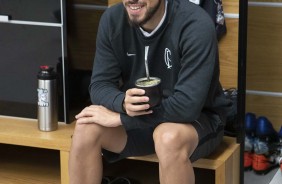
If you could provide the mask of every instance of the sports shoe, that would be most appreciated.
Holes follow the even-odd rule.
[[[281,173],[282,171],[282,157],[279,158],[280,167]]]
[[[246,113],[245,118],[245,130],[246,134],[245,136],[244,153],[244,169],[247,170],[251,170],[252,168],[253,156],[254,142],[256,127],[256,115],[253,113]]]
[[[255,135],[256,133],[256,137],[268,139],[271,143],[272,142],[278,141],[278,135],[276,131],[274,129],[271,123],[266,117],[262,116],[261,116],[257,119],[256,124],[256,130]]]
[[[245,143],[244,158],[244,169],[245,171],[250,170],[252,170],[253,154],[253,141],[251,137],[245,136]]]
[[[282,172],[282,127],[281,125],[280,131],[278,133],[279,139],[278,152],[279,152],[278,163],[279,163],[281,172]]]
[[[253,113],[249,113],[251,112],[247,113],[246,112],[245,119],[245,131],[247,135],[255,136],[256,126],[256,115]]]
[[[274,129],[271,123],[266,117],[262,116],[257,119],[256,124],[256,138],[254,142],[254,150],[252,168],[257,174],[265,174],[267,173],[274,168],[278,166],[277,158],[280,154],[278,152],[277,147],[278,135],[276,131]]]

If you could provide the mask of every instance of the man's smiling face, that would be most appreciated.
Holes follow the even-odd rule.
[[[160,9],[160,5],[161,5],[163,0],[123,0],[123,3],[125,8],[128,15],[129,20],[132,25],[143,27],[145,24],[149,23],[158,17],[158,13],[161,13]]]

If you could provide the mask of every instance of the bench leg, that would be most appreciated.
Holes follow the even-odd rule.
[[[237,148],[233,155],[233,183],[235,184],[239,184],[240,182],[240,147],[238,147],[238,150]]]
[[[61,172],[61,184],[69,184],[69,180],[68,165],[69,156],[69,152],[65,151],[60,151],[60,156]]]
[[[215,170],[215,184],[228,184],[225,182],[226,178],[226,171],[225,164],[223,164]]]
[[[240,170],[239,172],[240,166],[240,148],[238,147],[231,156],[231,157],[226,160],[222,165],[215,170],[215,183],[218,184],[239,184],[239,182],[240,174],[239,176]]]

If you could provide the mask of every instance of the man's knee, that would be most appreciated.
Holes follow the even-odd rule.
[[[165,153],[182,151],[186,151],[189,155],[193,152],[196,147],[198,143],[198,136],[194,127],[188,124],[166,123],[161,123],[155,130],[153,136],[155,144],[155,148],[157,153]]]
[[[179,141],[179,136],[178,132],[174,130],[169,128],[169,127],[164,124],[160,124],[155,130],[153,134],[153,136],[156,148],[157,149],[161,148],[166,149],[176,149],[179,145],[178,146],[180,139]]]
[[[72,147],[73,149],[77,148],[78,149],[82,149],[89,146],[90,145],[94,145],[98,143],[100,135],[101,130],[100,126],[99,126],[95,124],[76,124],[72,138]]]

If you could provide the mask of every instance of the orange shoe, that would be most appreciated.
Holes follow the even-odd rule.
[[[279,159],[280,169],[282,173],[282,157],[280,157]]]
[[[254,173],[261,174],[266,174],[271,170],[278,166],[277,161],[276,163],[275,158],[269,158],[262,154],[253,154],[253,158],[252,169],[256,172]]]
[[[254,151],[254,138],[255,137],[246,135],[245,137],[244,152],[244,169],[245,171],[253,169],[252,168],[253,157]]]
[[[245,151],[244,154],[244,169],[245,171],[250,170],[252,170],[253,157],[253,153],[251,152],[249,152]]]

